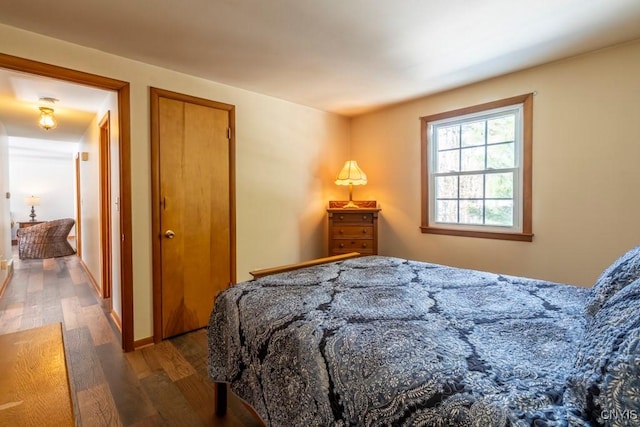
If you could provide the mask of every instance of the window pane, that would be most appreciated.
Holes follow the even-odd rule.
[[[435,177],[435,185],[436,197],[437,199],[448,198],[458,198],[458,176],[447,176],[443,177]]]
[[[460,127],[457,125],[453,126],[445,127],[438,127],[436,139],[437,139],[437,149],[440,150],[455,148],[459,148],[460,134]]]
[[[474,200],[460,200],[460,224],[483,224],[483,202]]]
[[[515,143],[509,143],[505,144],[491,145],[487,146],[487,169],[494,169],[511,168],[515,167],[514,160],[515,162],[515,152],[514,154]]]
[[[502,198],[513,199],[513,186],[514,184],[513,173],[509,172],[508,173],[492,174],[486,174],[486,198]]]
[[[483,189],[484,175],[464,175],[460,177],[460,199],[483,199]]]
[[[436,222],[453,223],[458,223],[458,202],[454,200],[438,200],[436,203]]]
[[[511,113],[504,116],[493,118],[487,121],[487,130],[488,134],[487,141],[488,144],[504,142],[510,142],[515,140],[515,113]]]
[[[509,227],[513,226],[513,200],[487,200],[485,203],[485,221],[487,225],[505,226]]]
[[[438,152],[437,157],[437,173],[448,172],[454,172],[459,171],[459,150],[452,150],[448,151],[444,151]]]
[[[461,144],[463,147],[483,145],[485,144],[485,121],[483,120],[478,122],[466,123],[461,126]]]
[[[482,147],[466,148],[460,150],[462,158],[461,167],[461,171],[476,171],[485,169],[485,146],[480,146]]]

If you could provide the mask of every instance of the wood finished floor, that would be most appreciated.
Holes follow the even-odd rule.
[[[76,426],[258,426],[262,425],[242,404],[237,397],[229,395],[229,411],[225,417],[217,417],[214,413],[214,388],[206,373],[206,333],[204,329],[166,340],[159,344],[128,353],[122,353],[119,332],[105,312],[105,302],[99,299],[77,257],[73,256],[42,260],[20,260],[14,255],[14,273],[0,301],[0,335],[52,323],[62,323],[63,334]]]

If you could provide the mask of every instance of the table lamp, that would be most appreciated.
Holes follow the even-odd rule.
[[[32,222],[35,222],[36,215],[35,211],[34,206],[38,206],[40,203],[40,198],[32,195],[33,196],[27,197],[25,199],[25,203],[27,206],[31,206],[31,212],[29,216],[30,216]]]
[[[341,170],[338,174],[334,184],[339,185],[349,185],[349,202],[343,208],[359,208],[359,206],[354,203],[352,197],[352,193],[353,185],[367,185],[367,176],[360,168],[355,160],[347,160]]]

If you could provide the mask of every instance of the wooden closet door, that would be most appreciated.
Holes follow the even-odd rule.
[[[160,96],[158,100],[159,172],[160,187],[159,196],[159,237],[160,247],[162,339],[206,326],[213,306],[215,295],[231,284],[231,255],[230,158],[230,111]]]

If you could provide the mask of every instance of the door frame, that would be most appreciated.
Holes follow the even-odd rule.
[[[229,117],[229,190],[230,264],[230,285],[236,284],[236,232],[235,173],[235,106],[219,102],[152,87],[150,89],[151,172],[152,198],[152,247],[153,269],[153,329],[155,344],[162,341],[162,288],[161,221],[160,160],[159,103],[160,97],[228,111]]]
[[[101,120],[99,124],[99,177],[100,187],[100,228],[101,250],[101,269],[102,297],[106,299],[111,297],[112,282],[112,233],[111,208],[111,180],[110,117],[110,111],[107,111],[105,115]]]
[[[130,110],[130,84],[127,82],[63,67],[0,53],[0,68],[29,73],[116,92],[118,101],[118,121],[120,193],[121,197],[120,212],[121,236],[120,242],[121,260],[120,269],[121,273],[122,317],[122,348],[126,351],[134,351],[133,294],[132,234],[131,191],[131,144],[130,131],[131,127]]]

